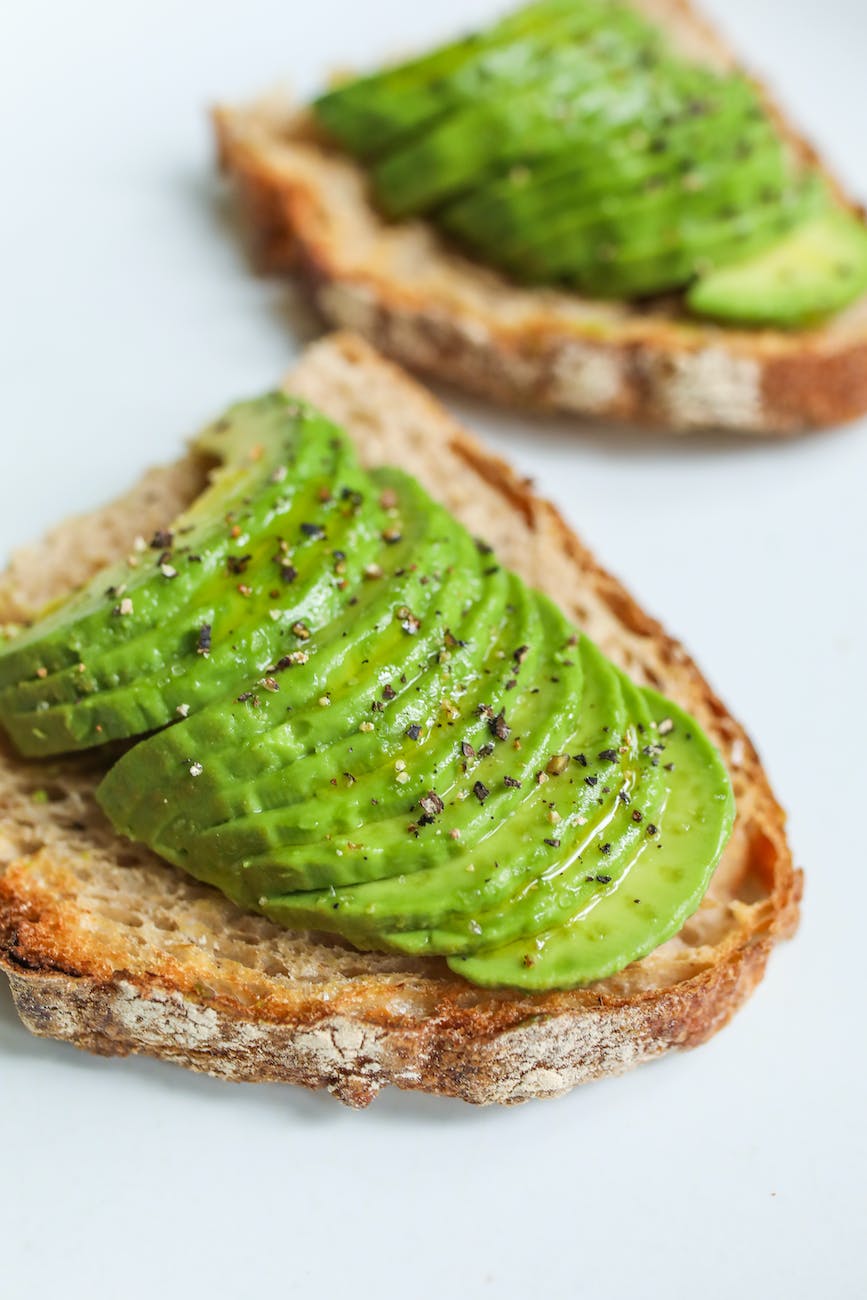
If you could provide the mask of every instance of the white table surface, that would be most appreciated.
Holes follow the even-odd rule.
[[[865,1173],[865,1028],[862,952],[867,921],[865,712],[867,423],[785,444],[708,436],[681,441],[512,417],[449,400],[556,500],[598,553],[687,644],[756,738],[791,819],[792,845],[809,874],[800,935],[774,955],[766,981],[734,1023],[706,1047],[543,1104],[499,1111],[393,1092],[362,1114],[289,1087],[230,1086],[147,1060],[104,1061],[29,1036],[17,1022],[5,984],[0,988],[0,1295],[122,1298],[274,1295],[437,1298],[584,1296],[591,1300],[756,1296],[842,1300],[867,1295]],[[495,8],[485,0],[441,0],[433,7],[392,0],[177,0],[9,1],[0,40],[0,373],[2,377],[0,553],[62,516],[112,495],[228,401],[274,384],[298,345],[284,287],[251,276],[217,200],[203,105],[217,97],[242,97],[281,77],[312,91],[320,71],[438,36]],[[867,14],[862,0],[713,0],[710,7],[773,81],[864,196]]]

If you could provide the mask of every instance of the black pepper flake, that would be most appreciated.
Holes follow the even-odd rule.
[[[618,798],[622,804],[627,805],[631,802],[629,794],[624,790],[618,791]]]
[[[637,809],[634,809],[631,815],[633,822],[640,823],[643,819],[643,815],[641,811]]]
[[[475,757],[475,751],[472,745],[466,741],[461,742],[461,750],[464,757],[470,759]]]
[[[414,723],[406,728],[406,734],[412,741],[418,741],[421,735],[422,729],[420,725]]]
[[[304,536],[314,540],[322,540],[325,536],[325,530],[320,524],[309,522],[302,522],[300,526],[300,530]]]
[[[207,655],[210,653],[212,641],[212,629],[210,623],[204,623],[199,627],[196,650],[198,654]]]
[[[244,573],[252,557],[249,553],[242,556],[238,556],[230,555],[226,557],[226,563],[228,572],[235,575],[239,575]]]
[[[501,711],[495,718],[489,720],[488,727],[492,734],[499,740],[503,741],[507,740],[511,733],[511,727],[507,724],[504,712]]]
[[[494,745],[487,743],[478,748],[477,754],[479,758],[485,758],[491,755],[494,751]]]
[[[396,692],[390,684],[387,684],[383,687],[382,694],[383,699],[390,701],[396,697]]]
[[[648,823],[646,830],[646,834],[652,837],[658,834],[658,829],[656,825],[652,823]]]
[[[280,578],[286,583],[292,583],[298,576],[297,570],[293,564],[280,560]]]
[[[493,550],[492,546],[480,539],[475,537],[475,545],[480,554],[485,555],[492,554]]]
[[[618,755],[615,749],[608,748],[603,750],[598,753],[598,759],[602,761],[611,762],[616,762],[618,759]]]
[[[598,883],[602,884],[606,884],[610,883],[612,878],[609,874],[597,873],[595,878]]]
[[[483,804],[489,795],[490,791],[479,779],[473,784],[473,792],[479,801],[479,802]]]
[[[172,547],[174,539],[174,533],[170,530],[156,530],[149,544],[151,549],[162,551]]]
[[[600,851],[602,854],[608,856],[611,852],[611,847],[612,847],[610,842],[606,842],[600,846]]]
[[[522,782],[508,775],[504,776],[504,783],[507,787],[516,789],[521,788]]]
[[[545,838],[544,841],[545,844],[553,848],[559,848],[561,842],[559,839],[551,838]]]
[[[509,691],[515,688],[517,684],[517,680],[515,678],[511,678],[505,682],[505,690]]]
[[[432,819],[443,811],[444,807],[443,801],[435,791],[431,790],[419,800],[419,805],[426,816]]]
[[[512,657],[519,668],[530,652],[530,647],[527,645],[519,645],[512,655]]]
[[[402,534],[398,528],[391,527],[384,530],[381,534],[382,540],[388,545],[394,545],[398,543],[402,540]]]
[[[598,778],[594,776],[589,775],[584,778],[585,784],[592,787],[598,783]]]
[[[573,758],[580,766],[585,767],[587,766],[587,761],[586,757],[584,753],[577,753],[572,756]]]

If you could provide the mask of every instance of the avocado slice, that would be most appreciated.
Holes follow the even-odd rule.
[[[834,205],[794,228],[786,237],[755,256],[727,264],[698,279],[687,294],[687,305],[696,313],[729,323],[782,328],[800,328],[818,322],[846,307],[867,290],[867,229],[861,216]]]
[[[725,168],[752,165],[756,156],[778,146],[778,138],[770,123],[759,113],[751,95],[721,93],[715,100],[687,101],[664,125],[650,117],[644,124],[603,130],[580,148],[574,146],[481,180],[472,189],[444,207],[437,215],[446,231],[469,244],[486,240],[499,260],[508,260],[509,240],[528,242],[534,233],[544,232],[548,222],[570,213],[574,219],[613,195],[639,199],[657,192],[670,180],[692,175],[707,189]]]
[[[477,185],[480,177],[570,148],[597,146],[599,134],[634,129],[650,122],[667,122],[692,101],[712,94],[723,83],[706,69],[674,66],[666,71],[661,64],[647,71],[637,66],[627,41],[617,62],[579,47],[559,53],[559,75],[536,85],[460,107],[432,125],[429,131],[379,160],[370,171],[376,196],[387,216],[402,217],[427,213]],[[746,82],[732,81],[729,95]]]
[[[741,162],[737,148],[698,169],[692,164],[692,154],[670,172],[652,176],[652,181],[638,190],[632,187],[597,194],[585,205],[568,203],[539,220],[523,223],[513,236],[500,241],[496,254],[521,278],[541,276],[550,279],[569,278],[576,281],[592,277],[603,249],[609,262],[636,259],[645,251],[651,255],[673,245],[678,252],[688,247],[698,230],[721,225],[724,230],[736,216],[767,213],[766,195],[774,195],[773,218],[778,214],[777,196],[793,183],[792,167],[775,137],[769,136],[765,147],[757,150],[748,162]]]
[[[550,601],[507,570],[413,479],[397,470],[361,468],[344,433],[307,406],[273,396],[237,407],[199,441],[222,464],[201,499],[132,563],[101,577],[0,650],[0,719],[13,736],[52,722],[38,740],[48,753],[132,735],[147,721],[155,733],[131,745],[106,773],[96,796],[115,827],[238,902],[286,924],[332,931],[363,948],[445,956],[477,981],[544,988],[579,982],[641,953],[692,907],[723,837],[731,795],[724,767],[693,721],[631,683]],[[132,610],[114,616],[106,578],[127,581]],[[214,639],[188,645],[204,610],[212,610]],[[170,712],[174,675],[191,704]],[[77,662],[85,662],[88,687],[80,696],[74,686]],[[669,732],[679,747],[671,770]],[[667,852],[652,866],[658,841]]]
[[[522,284],[563,286],[593,296],[631,300],[675,292],[684,293],[691,311],[736,326],[800,327],[822,320],[858,297],[865,289],[863,222],[829,201],[821,175],[809,161],[795,156],[753,84],[739,72],[712,70],[673,45],[653,21],[628,5],[590,0],[541,0],[482,31],[399,66],[340,86],[314,102],[313,113],[328,135],[368,164],[373,195],[386,217],[426,216],[470,255],[492,265]]]
[[[648,953],[676,933],[701,902],[734,823],[735,804],[720,756],[687,714],[655,692],[644,691],[658,726],[665,724],[665,761],[674,765],[668,777],[665,804],[659,823],[646,824],[641,849],[628,869],[581,905],[567,923],[499,948],[469,956],[449,957],[449,965],[474,983],[489,987],[504,985],[531,990],[574,987],[608,977]]]
[[[202,706],[235,680],[271,663],[291,625],[310,608],[335,603],[335,578],[319,563],[318,552],[328,546],[349,548],[356,568],[382,544],[370,523],[384,526],[385,516],[360,517],[356,503],[366,482],[351,448],[322,417],[276,393],[266,399],[234,409],[196,441],[199,451],[225,459],[197,504],[170,529],[156,535],[152,545],[86,586],[73,601],[0,650],[0,708],[6,729],[23,753],[41,755],[79,749],[146,732]]]
[[[461,100],[502,82],[506,72],[514,76],[527,76],[540,51],[547,51],[557,42],[578,40],[618,17],[618,10],[597,0],[543,0],[507,16],[487,31],[478,32],[407,63],[339,85],[314,101],[314,113],[327,132],[349,150],[366,158],[377,156]]]
[[[512,780],[520,778],[520,786],[502,784],[498,793],[512,803],[509,819],[496,818],[496,829],[477,846],[469,872],[465,853],[408,874],[399,866],[390,878],[340,889],[269,897],[264,906],[268,914],[282,923],[326,929],[336,926],[364,947],[373,935],[391,949],[412,953],[461,951],[463,941],[436,929],[458,919],[466,919],[474,946],[479,946],[477,916],[538,882],[553,861],[567,860],[574,841],[590,835],[607,817],[621,787],[619,741],[626,734],[629,722],[619,673],[585,636],[578,647],[583,687],[579,715],[565,730],[575,727],[573,735],[553,735],[545,728],[537,728],[541,745],[507,764]],[[436,829],[442,841],[455,828],[464,806],[447,803]],[[567,762],[557,776],[548,776],[552,745],[560,744]],[[616,789],[610,798],[599,793],[616,778]],[[499,789],[488,770],[483,777],[493,793]]]

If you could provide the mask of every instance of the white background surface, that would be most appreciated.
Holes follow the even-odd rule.
[[[867,424],[783,445],[710,437],[685,442],[513,418],[449,399],[553,496],[598,553],[687,644],[757,739],[790,820],[796,857],[809,871],[799,938],[774,955],[766,982],[736,1021],[707,1047],[554,1101],[501,1112],[395,1093],[361,1114],[291,1088],[233,1087],[149,1061],[104,1062],[26,1035],[0,986],[0,1296],[9,1297],[339,1296],[628,1298],[756,1296],[843,1300],[866,1295],[864,932],[867,922],[865,709]],[[441,0],[433,7],[392,0],[185,0],[8,2],[0,45],[0,372],[0,553],[67,513],[114,494],[228,401],[274,384],[297,346],[282,286],[252,278],[215,197],[203,104],[247,95],[282,76],[311,91],[319,72],[443,34],[492,10],[487,0]],[[709,6],[776,84],[864,197],[867,13],[861,0],[713,0]]]

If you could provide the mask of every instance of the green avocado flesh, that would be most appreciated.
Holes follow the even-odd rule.
[[[605,298],[632,299],[683,291],[690,311],[725,321],[793,328],[838,311],[864,291],[867,233],[863,221],[839,208],[821,177],[782,137],[752,83],[739,73],[721,72],[686,60],[647,19],[621,0],[539,0],[484,30],[404,64],[342,84],[314,101],[313,112],[329,137],[368,166],[375,199],[388,218],[426,217],[473,257],[491,263],[521,283],[558,285]],[[802,252],[806,267],[792,273]]]
[[[666,940],[699,904],[731,829],[735,806],[725,766],[697,723],[673,703],[632,682],[548,599],[508,570],[413,479],[395,468],[363,469],[346,434],[305,403],[273,394],[234,407],[199,437],[196,450],[216,462],[207,488],[186,513],[25,631],[0,643],[0,721],[22,753],[38,758],[125,739],[129,745],[103,778],[97,798],[117,830],[245,906],[291,928],[336,933],[362,949],[441,957],[473,983],[533,990],[577,986],[616,972]]]

